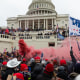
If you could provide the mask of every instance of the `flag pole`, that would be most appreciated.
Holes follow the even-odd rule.
[[[68,18],[69,20],[69,37],[70,49],[71,51],[71,46],[72,48],[71,43],[70,32],[70,14]]]

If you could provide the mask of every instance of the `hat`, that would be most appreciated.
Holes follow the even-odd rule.
[[[16,78],[23,80],[24,80],[24,78],[23,74],[19,73],[15,73],[12,75],[17,77]]]
[[[46,65],[45,70],[45,71],[49,72],[53,72],[54,68],[53,64],[50,64],[50,63]]]
[[[48,61],[48,59],[45,59],[45,61]]]
[[[5,61],[1,64],[6,65],[7,65],[7,62]]]
[[[76,76],[75,80],[80,80],[80,75],[79,75],[77,76]]]
[[[65,67],[63,66],[59,66],[58,71],[59,72],[60,71],[64,71],[65,69]]]
[[[17,58],[15,58],[13,59],[8,61],[7,63],[7,67],[12,68],[17,67],[21,62],[22,61],[18,61]]]
[[[60,60],[60,65],[66,65],[66,60],[62,59],[64,60]]]
[[[43,64],[46,64],[46,61],[44,60],[43,59],[41,63]]]
[[[53,60],[53,64],[56,65],[58,63],[57,60]]]
[[[36,59],[32,58],[31,57],[30,62],[35,62],[35,60]]]
[[[40,60],[40,57],[36,56],[38,57],[33,58],[36,60]]]
[[[28,66],[25,64],[21,64],[20,69],[20,71],[28,70]]]
[[[26,62],[26,59],[24,57],[22,61],[25,62]]]

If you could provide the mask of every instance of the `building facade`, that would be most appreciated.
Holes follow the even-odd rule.
[[[67,29],[69,24],[68,23],[69,20],[68,19],[69,15],[67,14],[62,14],[64,15],[59,14],[55,11],[55,7],[51,0],[32,0],[32,2],[29,7],[28,9],[29,9],[27,13],[24,15],[20,15],[16,17],[12,17],[7,19],[7,25],[10,29],[12,27],[16,29],[16,28],[20,28],[24,30],[28,28],[34,30],[54,30],[56,27],[58,23],[59,28],[62,28]]]
[[[16,47],[16,49],[19,49],[18,43],[19,39],[24,39],[24,40],[29,46],[33,46],[36,49],[47,48],[52,47],[56,47],[61,44],[61,41],[58,41],[56,33],[54,36],[54,34],[50,35],[44,35],[47,33],[53,33],[56,28],[56,27],[58,23],[58,27],[62,29],[66,29],[67,31],[69,24],[68,25],[69,21],[69,18],[68,20],[69,15],[67,14],[58,14],[55,9],[55,7],[51,0],[32,0],[32,3],[30,4],[28,12],[24,15],[20,15],[16,17],[12,17],[7,19],[7,26],[10,28],[14,27],[12,28],[16,29],[19,28],[24,30],[30,28],[28,29],[37,30],[46,30],[44,31],[33,31],[27,32],[29,31],[21,32],[15,32],[15,36],[8,35],[4,34],[0,34],[0,42],[1,46],[0,47],[0,51],[3,52],[5,48],[6,49],[8,49],[6,50],[10,52],[14,49],[11,49]],[[43,34],[42,35],[38,35],[39,32]],[[51,32],[46,32],[49,31]]]

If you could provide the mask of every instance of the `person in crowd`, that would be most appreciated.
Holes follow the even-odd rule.
[[[24,80],[24,78],[23,74],[19,73],[14,73],[12,79],[13,80]],[[27,80],[27,79],[26,78],[26,80]]]
[[[1,79],[4,80],[5,80],[5,76],[4,78],[6,70],[7,69],[6,64],[7,66],[7,61],[3,61],[1,69]]]
[[[26,58],[23,58],[22,61],[23,64],[26,64],[26,60],[27,62]]]
[[[3,62],[3,58],[1,52],[0,54],[0,63],[2,63]]]
[[[68,72],[68,70],[67,63],[65,59],[61,59],[63,60],[60,60],[60,66],[64,66],[67,72]]]
[[[36,63],[40,63],[40,57],[38,56],[34,58]]]
[[[37,56],[34,58],[35,62],[32,62],[31,65],[31,72],[33,72],[33,70],[37,63],[40,63],[41,61],[39,56]]]
[[[42,77],[43,69],[42,65],[40,64],[36,64],[36,66],[34,68],[32,73],[31,74],[31,80],[43,80],[39,78]]]
[[[11,80],[13,72],[14,74],[15,72],[15,70],[17,66],[22,62],[20,61],[18,61],[17,58],[15,58],[13,59],[8,61],[7,63],[7,67],[6,71],[4,75],[4,79],[7,80]]]
[[[36,62],[35,64],[35,59],[33,58],[30,59],[31,65],[30,63],[31,69],[31,71],[32,73],[35,66]]]
[[[45,71],[44,69],[42,76],[41,73],[38,77],[37,75],[37,79],[35,80],[52,80],[54,76],[54,65],[50,63],[48,63],[45,68]]]
[[[59,66],[58,70],[57,77],[61,79],[68,80],[68,75],[64,66]]]
[[[21,64],[20,66],[20,70],[21,72],[19,73],[22,73],[24,77],[24,80],[28,80],[28,78],[31,78],[31,75],[28,70],[28,66],[25,64]]]

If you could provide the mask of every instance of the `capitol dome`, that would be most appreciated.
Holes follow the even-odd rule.
[[[32,0],[32,2],[29,7],[29,12],[28,10],[27,15],[30,15],[41,14],[54,13],[56,13],[55,8],[55,7],[51,1],[52,0]]]

